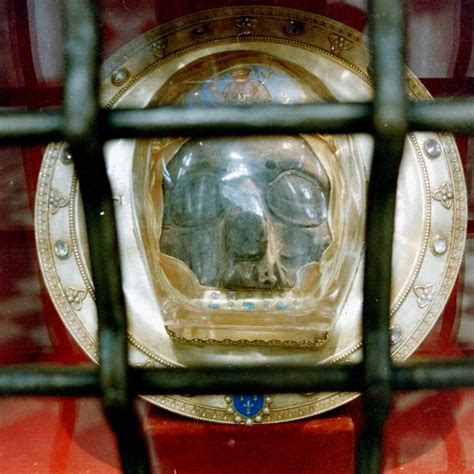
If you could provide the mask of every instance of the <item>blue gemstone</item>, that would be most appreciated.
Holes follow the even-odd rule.
[[[209,303],[208,306],[210,309],[214,309],[215,310],[219,309],[220,305],[216,303]]]
[[[242,305],[245,310],[251,310],[255,309],[255,304],[251,302],[244,302]]]
[[[276,307],[278,310],[282,310],[287,308],[288,305],[286,303],[282,302],[278,302],[276,305]]]
[[[245,417],[251,418],[257,415],[264,407],[264,395],[233,395],[232,398],[234,408],[236,412]]]

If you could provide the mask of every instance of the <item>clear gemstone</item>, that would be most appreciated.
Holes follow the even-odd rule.
[[[448,247],[447,241],[444,237],[438,236],[436,236],[433,240],[433,250],[436,255],[443,255],[447,250],[447,245]]]
[[[402,333],[401,334],[401,329],[397,326],[395,326],[390,329],[390,339],[392,344],[396,344],[400,341]]]
[[[57,240],[54,246],[54,250],[57,257],[61,259],[66,259],[69,257],[70,253],[70,247],[68,243],[62,240]]]
[[[111,78],[111,82],[115,85],[121,85],[128,79],[129,75],[129,71],[125,68],[120,68],[113,74]]]
[[[72,156],[68,149],[65,149],[61,154],[60,158],[62,163],[66,165],[68,165],[72,164]]]
[[[424,142],[424,148],[427,155],[431,158],[436,158],[440,156],[442,151],[442,148],[440,142],[433,138],[430,138]]]

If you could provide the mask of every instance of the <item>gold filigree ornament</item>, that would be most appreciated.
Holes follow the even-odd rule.
[[[153,140],[117,140],[107,143],[105,151],[118,225],[124,290],[129,318],[130,361],[133,365],[160,367],[227,365],[270,365],[352,363],[360,361],[360,329],[365,193],[373,142],[367,135],[299,135],[295,136],[219,138],[165,138]],[[335,21],[300,11],[269,7],[235,7],[202,12],[153,29],[124,48],[103,65],[101,95],[104,107],[142,108],[153,105],[172,104],[208,107],[214,104],[291,103],[334,101],[371,101],[372,89],[367,67],[369,60],[359,33]],[[462,259],[466,227],[467,202],[462,167],[453,137],[449,134],[411,133],[408,137],[399,181],[394,242],[391,316],[393,359],[402,362],[414,352],[438,319],[455,281]],[[35,217],[38,254],[44,278],[54,304],[68,329],[93,360],[97,360],[97,322],[82,206],[71,158],[64,144],[51,144],[46,151],[38,184]],[[146,396],[149,401],[184,416],[223,423],[276,423],[310,416],[335,408],[358,395],[343,393],[208,396]],[[429,93],[408,70],[407,85],[411,100],[430,98]]]

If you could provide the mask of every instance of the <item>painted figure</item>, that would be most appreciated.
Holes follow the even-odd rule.
[[[250,78],[252,71],[251,67],[240,67],[232,71],[233,80],[224,88],[222,92],[218,90],[214,82],[210,85],[215,103],[221,103],[241,105],[245,105],[255,103],[268,103],[272,102],[272,96],[264,83],[266,78],[262,78],[260,81],[255,79]]]

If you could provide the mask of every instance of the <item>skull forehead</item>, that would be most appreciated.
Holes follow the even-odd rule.
[[[327,187],[327,176],[314,152],[301,137],[257,137],[221,138],[202,140],[190,140],[184,144],[167,165],[168,178],[175,183],[185,179],[191,175],[208,171],[217,173],[223,179],[233,179],[245,176],[254,179],[269,181],[282,172],[289,169],[295,169],[318,179]]]

